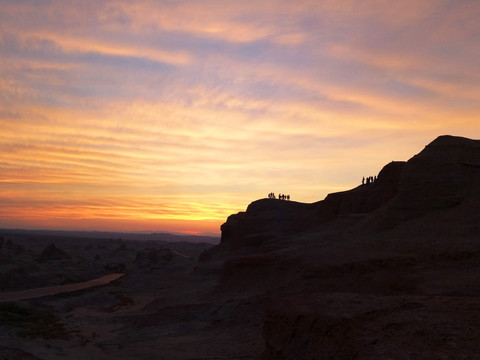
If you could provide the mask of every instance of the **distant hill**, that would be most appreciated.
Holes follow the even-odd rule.
[[[88,231],[71,231],[49,230],[35,230],[13,229],[0,229],[0,234],[19,234],[42,235],[64,238],[87,238],[110,239],[115,239],[134,240],[145,241],[150,240],[168,242],[188,242],[199,243],[204,242],[213,244],[217,244],[219,241],[219,237],[196,235],[180,235],[168,233],[134,233],[112,232]]]

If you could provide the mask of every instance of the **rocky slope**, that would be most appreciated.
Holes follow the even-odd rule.
[[[432,359],[471,359],[480,358],[476,339],[480,338],[480,287],[477,276],[480,267],[480,141],[442,135],[407,162],[394,162],[385,166],[379,174],[377,182],[344,192],[329,195],[325,200],[311,204],[265,199],[251,203],[245,212],[230,216],[222,227],[222,242],[202,256],[203,262],[224,259],[219,287],[224,292],[267,293],[272,301],[266,311],[263,334],[266,343],[262,359]]]
[[[360,215],[370,213],[397,195],[401,173],[405,166],[405,162],[390,162],[380,172],[376,182],[368,185],[361,185],[354,189],[348,191],[330,194],[322,201],[310,204],[274,199],[261,199],[253,202],[248,206],[246,211],[229,216],[227,220],[221,227],[222,234],[220,244],[202,255],[200,261],[207,261],[227,255],[237,255],[251,252],[268,240],[293,235],[301,232],[327,227],[335,220],[342,216],[349,215]]]
[[[445,220],[452,219],[456,222],[452,225],[455,231],[459,230],[464,227],[476,226],[477,214],[479,209],[480,189],[480,141],[450,136],[441,136],[425,147],[423,151],[408,161],[400,179],[398,196],[388,204],[383,214],[376,214],[381,228],[391,228],[412,219],[427,216],[443,216]],[[429,225],[430,221],[425,221],[424,225]],[[464,229],[469,233],[472,229]]]

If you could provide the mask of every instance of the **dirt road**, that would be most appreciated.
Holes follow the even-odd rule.
[[[44,287],[11,292],[0,293],[0,302],[6,302],[24,300],[36,298],[61,294],[90,288],[105,285],[120,278],[126,274],[116,273],[104,276],[84,282],[63,285]]]

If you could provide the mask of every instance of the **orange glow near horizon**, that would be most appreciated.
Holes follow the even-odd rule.
[[[289,193],[295,201],[312,202],[323,199],[328,193],[350,189],[359,184],[363,176],[376,174],[391,160],[407,160],[440,134],[480,138],[480,73],[478,69],[478,23],[480,4],[438,0],[422,4],[409,0],[393,5],[387,2],[341,0],[278,2],[272,0],[233,2],[213,0],[182,3],[142,0],[133,2],[108,0],[72,3],[5,0],[0,7],[0,228],[35,228],[140,231],[160,231],[219,234],[221,225],[230,214],[245,210],[249,203],[272,192]]]

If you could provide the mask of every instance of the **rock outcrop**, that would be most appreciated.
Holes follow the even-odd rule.
[[[382,213],[375,214],[381,229],[392,228],[409,220],[429,215],[437,218],[446,215],[445,220],[454,219],[452,226],[458,230],[461,227],[475,225],[474,217],[480,212],[480,141],[450,136],[441,136],[425,147],[425,149],[407,162],[399,183],[398,196],[390,202]],[[424,221],[424,225],[434,224],[436,221]]]
[[[480,246],[479,240],[480,206],[480,141],[442,135],[402,166],[390,198],[367,215],[331,241],[318,237],[316,244],[309,244],[297,269],[301,275],[289,283],[289,291],[278,291],[278,298],[266,313],[263,334],[265,341],[264,360],[337,358],[348,359],[390,358],[395,359],[469,359],[480,358],[480,353],[474,339],[480,335],[477,329],[479,324],[480,287],[476,286],[475,276],[480,270]],[[355,190],[331,197],[343,197],[340,207],[353,201]],[[291,293],[283,299],[282,294]]]
[[[325,221],[330,220],[338,216],[352,214],[363,214],[370,213],[382,206],[398,194],[399,185],[406,163],[402,161],[392,161],[381,170],[376,181],[368,185],[363,185],[348,191],[341,192],[330,194],[322,201],[317,203],[318,209],[319,221]]]
[[[307,204],[270,199],[255,200],[244,212],[230,216],[222,227],[222,242],[202,255],[202,261],[224,259],[218,288],[225,291],[267,293],[272,301],[266,313],[263,334],[265,341],[264,360],[341,358],[346,359],[368,359],[377,358],[410,359],[452,358],[465,359],[480,358],[476,340],[480,334],[477,330],[479,324],[480,288],[477,279],[480,265],[480,141],[450,136],[441,136],[425,147],[423,151],[406,162],[392,162],[384,167],[373,184],[359,186],[351,190],[328,195],[323,201]]]
[[[221,227],[222,234],[220,244],[208,250],[200,256],[202,262],[221,257],[231,253],[247,253],[250,248],[259,246],[265,241],[276,237],[298,232],[315,226],[317,210],[315,204],[307,204],[291,201],[272,199],[263,199],[252,202],[245,211],[229,216],[227,220]]]
[[[61,249],[58,248],[54,245],[56,244],[52,244],[47,247],[44,250],[41,255],[39,259],[38,258],[39,262],[48,262],[53,261],[70,260],[71,256]]]
[[[419,153],[407,162],[400,161],[387,164],[379,173],[377,181],[368,185],[361,185],[351,190],[330,194],[324,200],[310,204],[274,199],[263,199],[252,202],[245,211],[229,216],[227,220],[221,227],[222,235],[220,244],[210,249],[201,256],[200,260],[205,261],[231,254],[236,255],[250,253],[251,248],[262,244],[266,241],[276,238],[327,227],[335,220],[342,216],[361,215],[369,215],[370,220],[365,224],[380,230],[390,229],[409,220],[427,215],[440,216],[439,210],[447,210],[455,208],[455,213],[444,213],[446,218],[454,218],[457,230],[462,222],[465,232],[476,226],[473,218],[480,210],[480,159],[480,142],[460,137],[440,136]],[[424,226],[430,226],[435,222],[429,221]]]
[[[319,228],[341,216],[348,215],[371,213],[397,195],[401,174],[405,166],[406,162],[390,162],[380,172],[376,182],[368,185],[361,185],[351,190],[327,195],[325,200],[310,204],[276,199],[262,199],[252,202],[245,211],[229,216],[226,222],[221,227],[222,234],[220,244],[208,250],[200,257],[200,261],[206,261],[232,254],[236,255],[250,253],[253,247],[257,247],[269,240]]]

